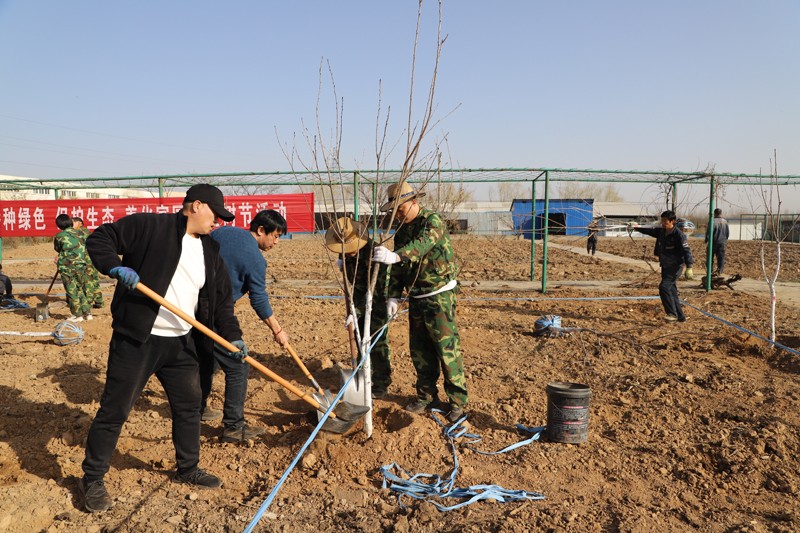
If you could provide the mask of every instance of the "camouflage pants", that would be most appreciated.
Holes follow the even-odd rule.
[[[88,264],[86,270],[86,277],[87,281],[86,286],[86,294],[90,305],[97,308],[103,307],[104,303],[102,292],[100,286],[99,274],[92,264]]]
[[[75,316],[82,316],[90,312],[91,304],[86,292],[87,286],[86,265],[82,263],[78,264],[64,264],[58,263],[58,269],[66,292],[67,302],[71,313]]]
[[[440,373],[444,376],[444,390],[451,403],[456,406],[465,407],[468,399],[460,342],[455,318],[456,312],[455,291],[446,291],[439,294],[421,299],[410,298],[409,309],[409,341],[411,358],[417,373],[416,389],[418,398],[424,401],[431,401],[438,397],[437,384]]]
[[[371,370],[372,378],[372,385],[374,389],[378,389],[387,390],[392,381],[391,376],[391,354],[388,339],[388,327],[381,335],[372,349],[370,353]],[[388,319],[385,302],[375,301],[374,300],[370,328],[372,336],[387,323]],[[359,323],[359,328],[363,335],[364,325],[363,306],[357,308]]]

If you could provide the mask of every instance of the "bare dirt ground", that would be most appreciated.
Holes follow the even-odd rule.
[[[546,500],[520,503],[481,502],[444,514],[428,503],[404,499],[402,508],[393,493],[381,487],[380,467],[395,462],[408,471],[450,475],[454,459],[434,419],[405,413],[402,408],[413,396],[414,372],[408,356],[407,321],[403,317],[389,329],[395,370],[389,398],[374,402],[374,435],[367,440],[358,427],[344,436],[321,434],[290,475],[256,531],[477,531],[659,531],[788,532],[800,529],[800,359],[688,307],[686,324],[664,324],[659,300],[625,298],[655,295],[658,277],[645,266],[621,264],[550,248],[549,292],[502,290],[504,281],[525,281],[530,274],[529,241],[473,237],[454,241],[463,266],[458,313],[470,395],[469,430],[483,437],[477,448],[494,451],[522,439],[513,424],[544,425],[547,413],[545,387],[551,381],[587,383],[593,391],[588,441],[577,445],[539,441],[502,455],[482,456],[459,446],[457,487],[485,484],[545,493]],[[245,416],[268,432],[246,445],[220,444],[218,423],[203,424],[201,466],[223,478],[224,488],[207,492],[171,482],[174,454],[167,401],[156,379],[150,382],[124,428],[106,482],[115,501],[112,511],[94,515],[83,512],[76,488],[85,437],[103,387],[111,318],[107,307],[98,311],[98,320],[82,324],[87,336],[78,346],[59,347],[48,339],[2,334],[0,396],[0,531],[242,531],[312,431],[305,405],[253,371]],[[338,294],[329,261],[318,239],[286,240],[268,254],[272,304],[293,344],[320,382],[335,389],[340,384],[332,363],[349,361],[341,300],[308,297]],[[767,336],[768,299],[735,290],[702,291],[697,282],[680,282],[681,296],[695,307]],[[5,242],[3,270],[17,282],[17,292],[44,292],[54,269],[50,242],[10,248]],[[236,306],[252,356],[310,392],[303,375],[272,340],[244,299]],[[69,314],[59,284],[50,299],[50,321],[35,324],[29,311],[0,312],[1,331],[48,332]],[[758,277],[756,243],[731,242],[729,272]],[[800,309],[778,302],[778,342],[799,349]],[[534,338],[534,321],[543,314],[562,315],[563,326],[585,329],[560,338]],[[653,239],[600,239],[600,250],[638,259]],[[784,258],[785,281],[798,280],[797,247],[786,247]],[[557,281],[606,280],[632,283],[589,289],[558,285]],[[211,404],[221,408],[222,376],[218,375]],[[40,298],[30,295],[20,298],[34,307]],[[701,259],[703,243],[691,243]]]

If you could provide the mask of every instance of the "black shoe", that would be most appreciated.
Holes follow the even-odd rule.
[[[463,408],[458,406],[452,406],[450,412],[446,416],[447,420],[452,423],[456,422],[460,419],[465,416],[465,412]]]
[[[406,411],[416,414],[420,414],[435,407],[439,406],[439,403],[437,399],[431,400],[418,399],[413,402],[407,405],[405,408]]]
[[[374,399],[384,399],[388,396],[388,392],[386,389],[380,388],[373,388],[371,392],[371,397]]]
[[[212,421],[222,419],[223,415],[222,411],[209,408],[205,408],[201,414],[201,421]]]
[[[687,318],[684,316],[685,317],[678,318],[677,321],[680,322],[686,322]]]
[[[80,492],[84,499],[84,506],[86,510],[93,513],[107,511],[112,507],[112,501],[102,479],[88,482],[83,478],[79,480],[78,487]]]
[[[230,443],[243,442],[252,439],[264,433],[266,429],[259,427],[244,425],[239,428],[225,428],[220,441]]]
[[[203,488],[219,488],[222,484],[219,478],[198,468],[191,472],[186,474],[177,473],[174,479],[177,483],[187,484]]]

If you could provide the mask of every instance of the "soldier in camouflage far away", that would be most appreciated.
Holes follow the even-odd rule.
[[[394,253],[381,245],[375,248],[372,261],[391,264],[387,308],[390,316],[397,312],[398,302],[404,290],[409,294],[409,338],[411,357],[417,373],[417,399],[405,408],[412,413],[421,413],[433,407],[442,407],[439,402],[437,384],[440,373],[444,376],[444,389],[450,403],[447,418],[453,423],[463,416],[468,398],[456,316],[457,267],[445,220],[439,213],[421,207],[416,200],[425,194],[413,190],[406,182],[387,187],[388,202],[381,207],[381,211],[396,209],[396,220],[401,224],[394,236]]]
[[[102,308],[104,304],[103,296],[100,285],[99,273],[89,260],[87,267],[87,280],[86,293],[90,304],[95,308]],[[73,227],[79,231],[83,236],[84,244],[90,233],[89,229],[84,226],[82,217],[72,217]]]
[[[54,250],[58,252],[57,265],[66,293],[68,306],[72,314],[67,320],[79,322],[85,320],[91,320],[92,316],[90,312],[91,304],[86,292],[87,284],[87,265],[90,261],[85,246],[85,239],[82,233],[73,227],[72,218],[66,214],[56,216],[56,225],[61,230],[54,238]]]

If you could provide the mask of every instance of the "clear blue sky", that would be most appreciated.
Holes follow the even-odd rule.
[[[330,62],[344,107],[343,168],[373,168],[378,82],[383,81],[383,106],[392,105],[391,138],[401,138],[406,120],[411,52],[416,15],[415,1],[210,1],[0,0],[0,174],[53,178],[207,172],[289,170],[278,144],[275,130],[286,142],[313,120],[321,58]],[[432,135],[448,137],[448,160],[460,167],[543,167],[693,171],[712,165],[720,172],[768,173],[773,149],[777,149],[780,174],[800,174],[800,3],[795,0],[680,0],[672,2],[612,1],[502,1],[446,0],[443,30],[448,36],[441,60],[437,97],[439,124]],[[438,5],[426,0],[419,69],[419,90],[426,88]],[[324,129],[333,127],[334,114],[328,86],[322,100]],[[398,167],[402,150],[398,149],[392,166]]]

